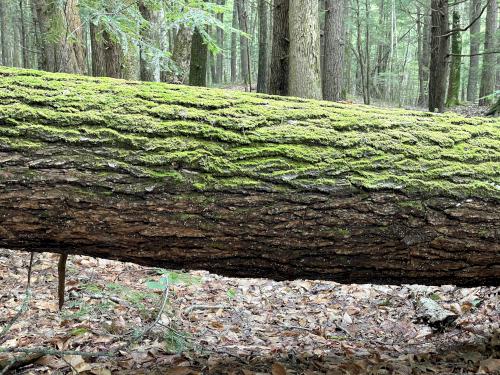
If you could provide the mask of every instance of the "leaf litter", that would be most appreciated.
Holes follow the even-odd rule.
[[[69,256],[68,264],[65,307],[59,313],[57,303],[57,254],[36,254],[32,272],[31,294],[27,308],[0,339],[0,374],[4,364],[13,364],[13,353],[5,353],[5,349],[30,349],[42,347],[52,351],[36,356],[26,364],[10,367],[19,374],[169,374],[173,375],[212,374],[250,375],[259,374],[283,375],[294,374],[500,374],[500,320],[499,287],[459,288],[450,285],[438,287],[415,285],[344,285],[332,282],[302,280],[278,282],[272,280],[227,278],[201,271],[186,272],[161,270],[120,262],[80,256]],[[25,300],[29,254],[0,249],[0,333],[16,315]],[[437,319],[427,316],[429,309],[422,313],[422,301],[439,312]],[[166,287],[169,293],[162,313],[157,316]],[[436,326],[439,316],[454,318]],[[95,352],[113,353],[113,356],[89,356]]]

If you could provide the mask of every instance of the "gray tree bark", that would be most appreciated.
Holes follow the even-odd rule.
[[[480,105],[487,105],[493,103],[493,98],[487,99],[484,97],[491,94],[495,91],[496,83],[497,57],[493,52],[498,44],[496,36],[498,17],[498,0],[489,0],[487,8],[485,33],[484,48],[484,52],[491,52],[483,55],[482,74],[481,76],[480,97],[479,101]]]
[[[290,55],[288,86],[290,96],[319,99],[323,98],[322,97],[320,63],[321,57],[320,45],[319,11],[319,5],[317,0],[295,0],[290,2],[289,18],[290,38],[289,57]]]
[[[266,93],[268,84],[267,85],[268,79],[268,13],[267,0],[259,0],[258,4],[259,26],[259,44],[258,67],[257,92],[262,93]]]
[[[345,0],[325,0],[325,9],[326,13],[325,17],[324,40],[324,53],[323,76],[323,99],[327,100],[336,101],[342,99],[345,40],[344,42],[345,33],[344,8],[345,4]]]
[[[479,68],[480,56],[478,55],[480,48],[480,33],[481,23],[479,19],[478,21],[474,22],[470,28],[470,47],[469,68],[469,73],[467,87],[467,101],[474,102],[477,100],[478,96]],[[472,0],[470,4],[469,15],[469,23],[470,23],[477,18],[481,10],[481,0]]]

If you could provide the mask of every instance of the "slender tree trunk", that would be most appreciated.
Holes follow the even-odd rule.
[[[12,29],[13,37],[12,64],[15,67],[22,67],[21,56],[20,49],[21,51],[20,32],[18,23],[14,21],[13,24],[13,31]]]
[[[444,112],[445,106],[447,69],[449,49],[449,36],[444,36],[449,32],[448,17],[448,0],[431,0],[431,47],[429,87],[429,111],[434,112],[437,108],[439,112]]]
[[[460,101],[459,99],[461,79],[461,67],[462,39],[461,32],[457,32],[452,35],[451,48],[452,53],[449,73],[448,88],[447,100],[446,105],[451,106],[458,105]],[[458,10],[454,10],[452,18],[453,16],[452,28],[457,30],[460,26],[460,14]]]
[[[159,58],[155,56],[158,54],[153,49],[160,49],[160,28],[158,20],[159,15],[157,11],[150,9],[145,0],[141,0],[139,3],[139,9],[142,16],[147,22],[148,24],[143,27],[141,34],[144,44],[140,47],[140,79],[143,81],[158,81],[159,77]]]
[[[289,20],[290,24],[290,60],[289,83],[289,95],[294,96],[307,98],[322,99],[320,63],[320,39],[319,34],[320,30],[318,13],[319,9],[317,0],[292,0],[290,4]],[[307,8],[307,12],[303,11]]]
[[[480,56],[478,55],[480,48],[480,33],[481,23],[479,19],[470,26],[470,48],[469,67],[469,71],[467,89],[467,101],[473,102],[477,101],[479,76],[479,68]],[[481,10],[481,0],[471,0],[469,12],[469,23],[470,23],[477,18]]]
[[[96,77],[106,76],[105,60],[104,55],[104,50],[102,38],[102,33],[99,33],[99,27],[95,25],[91,21],[89,28],[89,34],[91,45],[91,55],[92,75]]]
[[[268,13],[267,0],[259,0],[258,4],[259,24],[259,44],[258,67],[257,92],[262,93],[267,93],[268,71]]]
[[[250,84],[250,80],[249,59],[249,42],[248,37],[240,34],[240,67],[241,73],[243,80],[246,85]],[[242,32],[247,33],[248,31],[248,15],[245,0],[235,0],[237,4],[238,17],[239,23],[239,28]]]
[[[232,83],[236,82],[237,78],[237,35],[234,31],[231,34],[231,48],[230,65],[231,75],[230,79]],[[234,0],[233,6],[232,25],[233,29],[238,29],[238,19],[237,2],[238,1]]]
[[[490,53],[483,55],[483,60],[479,101],[480,105],[488,105],[493,102],[493,98],[486,98],[484,97],[491,94],[495,91],[496,83],[497,55]],[[486,22],[484,46],[484,52],[493,52],[499,43],[497,41],[495,35],[496,35],[498,18],[498,0],[489,0],[487,8]]]
[[[208,47],[204,40],[202,35],[198,29],[194,30],[192,39],[191,48],[190,73],[189,76],[189,84],[193,86],[207,86],[207,73],[208,51]]]
[[[325,5],[325,10],[324,47],[323,87],[323,99],[327,100],[336,101],[342,99],[345,41],[344,12],[345,0],[326,0]]]
[[[422,11],[419,5],[416,9],[417,13],[417,18],[416,22],[417,26],[417,46],[418,66],[419,88],[419,94],[417,102],[418,106],[423,106],[425,102],[425,89],[426,83],[424,79],[424,73],[423,50],[423,31],[422,33],[423,27],[423,20],[424,16],[422,15]]]
[[[23,5],[24,0],[19,0],[19,14],[20,38],[22,53],[23,67],[28,69],[29,65],[29,58],[27,38],[26,25],[25,15],[24,4]]]
[[[289,0],[274,0],[273,7],[273,22],[272,43],[271,60],[269,80],[269,94],[288,96],[289,58]]]
[[[215,83],[222,83],[224,78],[224,30],[219,27],[216,30],[216,35],[217,43],[221,50],[216,57],[216,68]],[[218,13],[217,16],[218,20],[222,23],[224,22],[224,13]],[[218,0],[218,4],[222,6],[225,5],[225,0]]]
[[[10,64],[8,64],[8,56],[7,35],[7,19],[6,15],[7,11],[6,2],[8,0],[0,0],[0,43],[1,45],[2,65],[6,66]]]
[[[371,101],[371,76],[370,51],[370,42],[371,44],[370,35],[370,19],[369,4],[369,0],[365,0],[365,24],[366,22],[365,29],[365,53],[366,75],[365,77],[366,81],[366,87],[367,101],[364,103],[369,105]]]

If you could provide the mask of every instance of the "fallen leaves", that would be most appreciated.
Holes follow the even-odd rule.
[[[334,283],[304,280],[284,282],[256,279],[230,279],[202,272],[167,272],[116,262],[85,257],[70,257],[68,265],[68,301],[62,312],[57,311],[56,291],[56,259],[49,254],[36,255],[32,282],[33,292],[29,310],[14,324],[6,337],[0,339],[0,348],[26,348],[40,346],[62,350],[97,351],[119,351],[116,358],[101,358],[45,355],[37,360],[30,370],[33,375],[58,371],[99,375],[119,374],[198,374],[265,375],[395,373],[399,374],[448,373],[494,373],[499,370],[498,353],[500,340],[498,288],[477,288],[461,289],[453,286],[433,287],[410,285],[397,286],[377,285],[342,285]],[[13,317],[23,300],[28,255],[0,249],[0,328]],[[437,334],[424,322],[416,321],[416,302],[424,298],[455,315],[455,325]],[[159,306],[161,292],[147,287],[163,285],[161,281],[166,275],[170,278],[168,306],[160,317],[159,325],[140,341],[123,350],[124,345],[155,319]]]

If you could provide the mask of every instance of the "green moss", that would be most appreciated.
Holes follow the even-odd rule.
[[[383,109],[372,107],[208,89],[152,83],[143,83],[6,68],[0,69],[0,150],[13,150],[28,154],[36,152],[42,165],[63,165],[89,171],[84,178],[91,179],[99,194],[120,191],[127,193],[146,192],[161,190],[220,190],[262,189],[284,192],[302,189],[326,192],[390,189],[403,190],[410,193],[500,197],[500,119],[464,118],[454,114],[437,115],[412,111]],[[113,182],[125,178],[127,182],[117,187]],[[37,180],[36,170],[25,179]]]

